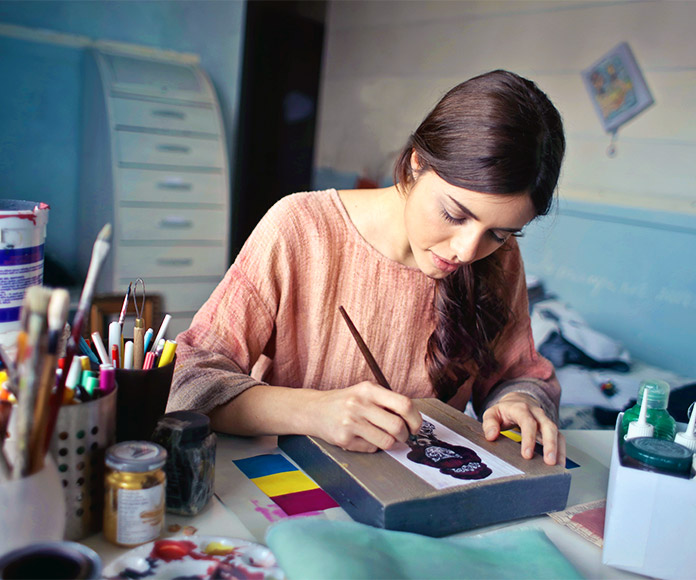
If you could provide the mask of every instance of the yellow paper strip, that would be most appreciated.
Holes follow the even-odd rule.
[[[270,497],[314,489],[320,487],[306,475],[302,471],[294,471],[279,473],[252,479],[252,480],[264,493]]]

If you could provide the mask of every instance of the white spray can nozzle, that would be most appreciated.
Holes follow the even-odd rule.
[[[692,405],[692,409],[690,419],[685,432],[680,432],[675,435],[675,442],[684,446],[696,453],[696,436],[695,432],[696,426],[696,405]]]
[[[625,437],[626,440],[641,437],[653,437],[655,427],[647,422],[647,411],[648,391],[646,388],[643,392],[643,399],[641,404],[639,417],[637,421],[632,421],[629,425],[628,431]]]

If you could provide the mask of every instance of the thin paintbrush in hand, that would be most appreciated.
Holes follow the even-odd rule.
[[[387,380],[369,349],[347,313],[343,306],[339,306],[339,310],[343,317],[350,331],[366,361],[377,381],[381,386],[389,390],[392,390]],[[415,440],[416,436],[411,433],[409,428],[409,440]]]
[[[367,363],[376,379],[379,384],[389,390],[392,390],[386,378],[382,372],[375,359],[342,305],[338,307],[348,327]]]

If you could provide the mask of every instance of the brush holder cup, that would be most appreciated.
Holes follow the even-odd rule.
[[[139,440],[150,440],[159,419],[165,413],[173,376],[176,357],[167,365],[146,370],[116,369],[116,382],[118,386],[116,442]]]
[[[115,443],[117,389],[102,397],[88,402],[62,406],[59,412],[50,447],[50,451],[57,466],[65,497],[66,511],[65,539],[78,540],[102,530],[104,497],[104,480],[105,472],[104,461],[106,449]]]

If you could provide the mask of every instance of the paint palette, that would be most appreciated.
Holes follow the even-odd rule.
[[[155,541],[130,550],[104,569],[102,577],[106,579],[156,579],[195,578],[203,580],[215,578],[219,580],[249,578],[268,580],[285,580],[285,574],[278,566],[274,555],[266,546],[240,539],[206,536],[180,536]]]

